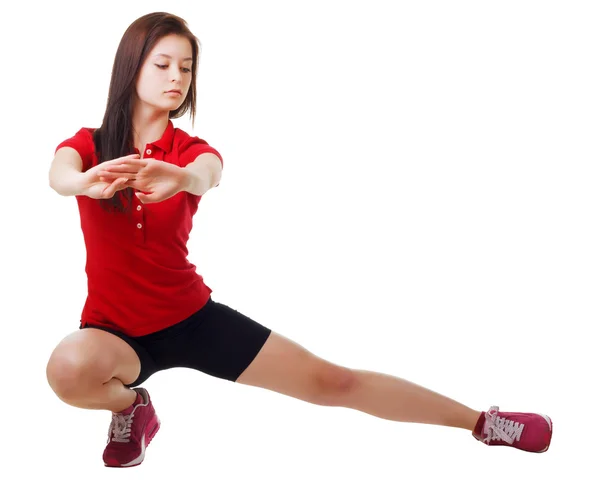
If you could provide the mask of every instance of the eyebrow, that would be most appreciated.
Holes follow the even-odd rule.
[[[157,53],[154,57],[162,56],[166,57],[170,59],[172,59],[173,58],[169,55],[160,53],[158,55]],[[183,59],[185,61],[192,60],[193,62],[193,58],[192,57],[188,57]]]

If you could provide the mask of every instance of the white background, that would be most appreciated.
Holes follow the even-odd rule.
[[[368,1],[149,1],[16,3],[3,12],[1,89],[3,98],[2,159],[2,331],[0,359],[3,384],[0,481],[16,483],[58,478],[61,483],[148,482],[272,483],[395,482],[597,482],[590,472],[599,449],[596,426],[598,343],[600,260],[598,140],[600,129],[600,18],[593,1]],[[198,80],[198,119],[193,129],[188,119],[175,120],[175,125],[208,141],[224,155],[225,168],[221,185],[202,198],[189,245],[191,259],[214,292],[213,298],[238,310],[336,364],[388,373],[408,379],[483,411],[496,404],[501,410],[546,413],[556,422],[550,451],[540,455],[480,444],[465,430],[387,421],[349,409],[320,407],[264,390],[223,381],[183,368],[157,374],[146,382],[163,425],[140,467],[129,470],[104,469],[101,458],[111,414],[77,409],[58,401],[45,380],[45,365],[54,346],[77,327],[86,294],[85,253],[75,198],[60,197],[48,185],[48,169],[56,146],[83,126],[97,127],[102,121],[114,54],[124,30],[137,18],[154,10],[180,14],[203,43]]]

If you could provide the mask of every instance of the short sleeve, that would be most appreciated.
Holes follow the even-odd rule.
[[[89,128],[81,128],[74,136],[63,141],[56,147],[55,152],[64,147],[70,147],[76,150],[79,154],[82,160],[82,172],[84,172],[91,168],[95,151],[95,147],[92,133],[93,129]]]
[[[220,153],[216,149],[212,147],[204,140],[197,137],[189,137],[179,146],[179,161],[181,167],[185,167],[196,159],[200,154],[207,153],[214,153],[220,160],[223,167],[223,159]]]

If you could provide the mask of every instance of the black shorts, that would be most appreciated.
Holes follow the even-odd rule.
[[[129,344],[137,354],[141,363],[141,371],[137,379],[131,383],[123,383],[130,388],[138,386],[156,372],[177,367],[195,369],[218,378],[235,381],[251,363],[260,351],[270,334],[271,330],[233,309],[209,298],[206,305],[188,318],[174,325],[154,333],[138,337],[131,337],[112,329],[86,324],[79,328],[96,328],[104,330],[119,337]]]

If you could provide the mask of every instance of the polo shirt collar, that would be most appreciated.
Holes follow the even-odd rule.
[[[159,148],[166,153],[169,153],[172,149],[173,142],[174,136],[174,128],[173,123],[169,119],[167,127],[164,132],[161,138],[151,144],[156,147]]]

